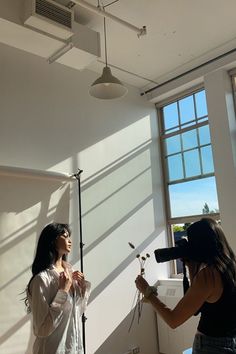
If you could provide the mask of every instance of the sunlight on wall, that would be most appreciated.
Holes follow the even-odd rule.
[[[151,252],[152,248],[165,246],[165,234],[157,221],[163,217],[161,194],[157,194],[156,180],[157,160],[156,143],[152,138],[150,116],[146,116],[131,125],[104,139],[83,151],[60,162],[50,168],[50,170],[68,172],[81,167],[84,171],[81,178],[82,206],[82,223],[84,247],[84,267],[86,276],[92,283],[91,303],[88,310],[91,315],[91,321],[88,330],[89,354],[93,353],[119,325],[131,310],[134,287],[133,280],[138,271],[138,264],[127,242],[133,242],[140,252]],[[2,334],[0,338],[0,352],[6,354],[30,354],[30,328],[29,320],[20,295],[28,281],[37,237],[43,226],[52,220],[71,223],[73,240],[73,252],[72,256],[74,267],[80,269],[78,223],[78,189],[74,181],[68,190],[66,185],[61,186],[50,183],[34,183],[21,179],[10,183],[2,182],[9,187],[0,196],[5,208],[0,209],[0,247],[1,256],[0,267],[1,285],[0,299],[3,309],[0,316]],[[112,311],[112,297],[117,300],[126,296],[125,303],[117,303],[114,318],[106,317],[103,329],[98,330],[96,337],[92,341],[101,311]],[[150,263],[154,262],[153,257]]]
[[[74,160],[71,156],[59,162],[48,169],[50,171],[54,171],[58,172],[59,171],[63,173],[70,173],[72,174],[77,173],[77,168],[80,166],[74,166]]]
[[[150,116],[149,115],[140,119],[133,124],[113,134],[92,146],[79,153],[78,160],[78,164],[84,171],[83,181],[84,180],[88,181],[89,178],[93,178],[95,174],[97,178],[100,173],[102,173],[106,168],[111,169],[110,163],[113,166],[121,160],[125,158],[127,154],[130,154],[137,149],[141,147],[144,143],[150,142],[151,136]]]
[[[122,222],[133,214],[137,208],[141,208],[146,201],[152,197],[152,179],[150,167],[150,158],[147,153],[147,161],[149,162],[149,166],[147,170],[143,170],[142,164],[138,165],[139,158],[137,157],[132,160],[140,170],[136,172],[134,168],[131,174],[122,173],[126,168],[126,164],[123,165],[122,168],[111,172],[111,178],[114,177],[114,184],[105,177],[92,185],[94,186],[90,191],[90,188],[83,193],[83,201],[87,201],[82,204],[88,206],[88,201],[86,197],[90,194],[91,205],[94,205],[88,211],[83,214],[84,231],[86,235],[86,245],[88,246],[94,242],[99,237],[105,237],[107,232],[112,232]],[[96,221],[96,229],[94,226],[94,221]],[[97,187],[97,192],[92,190]]]
[[[99,296],[90,303],[86,312],[87,322],[87,334],[90,334],[93,339],[87,343],[89,353],[95,353],[98,348],[102,345],[111,334],[115,332],[124,319],[128,316],[124,330],[124,335],[123,340],[129,341],[130,334],[128,331],[131,320],[130,312],[134,303],[136,291],[134,282],[135,278],[139,272],[139,263],[134,254],[128,266],[124,268],[124,270],[119,272],[119,276],[110,281],[109,285],[101,292]],[[150,253],[151,257],[147,263],[146,267],[146,277],[153,285],[157,280],[160,273],[163,277],[167,277],[167,270],[164,264],[157,265],[153,255],[153,250],[158,247],[165,247],[165,232],[160,232],[155,240],[149,243],[148,247],[141,254]],[[121,240],[123,252],[124,254],[131,253],[126,244],[126,240]],[[100,262],[97,264],[98,259],[94,259],[94,265],[97,265],[97,276],[100,275]],[[114,249],[113,256],[119,258],[118,252]],[[153,269],[157,269],[155,276],[151,276]],[[137,324],[137,313],[134,322],[134,328]],[[105,250],[100,250],[105,258]],[[142,317],[139,325],[142,329]],[[137,226],[138,227],[142,224],[141,219]],[[136,218],[134,222],[138,222]],[[137,343],[138,339],[137,338],[135,343]],[[96,335],[91,335],[96,333]]]
[[[121,163],[112,165],[109,170],[104,173],[99,174],[100,178],[94,178],[92,183],[85,183],[83,190],[83,214],[84,216],[88,214],[95,208],[119,192],[126,188],[129,189],[133,183],[140,184],[144,174],[146,173],[150,173],[151,162],[150,151],[150,142],[148,142],[141,149],[137,149],[134,153],[130,153],[127,158],[123,158]],[[135,194],[138,189],[134,189]]]
[[[108,338],[119,326],[130,313],[135,292],[134,280],[139,271],[138,261],[133,254],[147,252],[152,254],[149,264],[156,265],[153,253],[153,249],[166,246],[166,235],[158,221],[163,220],[162,199],[159,190],[157,194],[157,184],[156,173],[158,164],[157,159],[156,143],[153,139],[150,116],[146,116],[131,125],[88,148],[78,154],[78,164],[84,171],[82,177],[82,216],[84,251],[84,266],[86,277],[92,282],[92,294],[86,316],[90,317],[87,326],[88,353],[95,353],[98,348],[103,352],[101,347]],[[167,276],[167,266],[160,265],[157,273],[152,271],[151,282],[156,281],[156,274]],[[134,243],[138,251],[133,252],[129,247],[128,242]],[[80,266],[78,262],[75,267]]]
[[[82,210],[83,234],[85,238],[85,256],[86,272],[93,283],[93,288],[103,281],[129,254],[128,243],[130,239],[139,244],[155,231],[155,221],[153,205],[153,186],[151,166],[151,140],[150,117],[146,116],[133,124],[92,146],[79,154],[79,160],[82,166],[87,165],[89,169],[84,168],[84,176],[88,176],[82,183]],[[100,272],[99,277],[93,272],[94,264],[100,264]],[[114,251],[120,249],[120,253]]]
[[[153,204],[151,200],[138,209],[132,217],[127,217],[122,223],[122,224],[114,228],[107,237],[102,240],[86,254],[84,259],[86,272],[91,280],[94,289],[106,278],[117,268],[130,254],[131,250],[128,244],[130,241],[138,246],[154,232],[155,228],[155,222],[153,212]],[[93,270],[99,264],[99,274]],[[93,230],[96,236],[96,226]]]

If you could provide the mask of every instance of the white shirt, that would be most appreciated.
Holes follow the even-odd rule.
[[[70,292],[68,293],[58,289],[59,281],[59,274],[53,265],[51,268],[41,272],[34,277],[30,284],[30,294],[28,294],[28,298],[33,320],[33,330],[36,337],[33,348],[33,354],[83,354],[83,350],[79,326],[79,319],[85,310],[90,292],[91,284],[85,280],[85,290],[83,296],[77,281],[73,281],[74,293]],[[64,261],[64,265],[72,272],[72,266]]]

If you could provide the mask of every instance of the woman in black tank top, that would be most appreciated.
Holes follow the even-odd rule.
[[[137,287],[144,296],[145,301],[149,302],[163,319],[171,328],[175,328],[182,324],[195,314],[200,312],[201,314],[197,332],[194,339],[193,348],[193,354],[217,354],[236,353],[236,258],[234,253],[228,243],[221,227],[213,218],[203,218],[200,220],[190,225],[187,230],[187,241],[178,254],[165,260],[180,258],[185,262],[189,269],[189,274],[191,285],[174,309],[170,309],[163,303],[159,300],[153,289],[142,276],[138,276],[135,282]]]

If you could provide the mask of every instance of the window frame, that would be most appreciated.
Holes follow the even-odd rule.
[[[234,69],[230,71],[229,74],[231,78],[232,85],[233,97],[234,103],[235,113],[236,111],[236,69]]]
[[[171,217],[170,199],[168,186],[171,184],[176,184],[185,181],[197,180],[213,176],[215,176],[215,172],[183,179],[177,181],[169,182],[168,179],[168,167],[166,162],[165,145],[164,140],[169,137],[174,135],[179,134],[208,125],[209,127],[209,120],[202,121],[195,124],[176,131],[165,134],[164,130],[163,107],[167,105],[194,94],[201,91],[205,89],[203,84],[201,84],[171,97],[160,102],[156,103],[157,116],[159,129],[159,145],[161,157],[161,161],[163,182],[163,189],[165,212],[166,217],[167,231],[168,247],[172,247],[174,244],[174,234],[172,231],[172,226],[176,224],[180,224],[191,223],[197,221],[205,216],[209,216],[216,220],[220,220],[220,212],[213,213],[209,214],[202,214],[192,215],[177,217]],[[171,262],[171,275],[176,277],[177,267],[175,262]],[[210,145],[212,146],[212,141]]]

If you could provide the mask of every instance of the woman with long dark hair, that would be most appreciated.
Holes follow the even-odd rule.
[[[32,276],[26,288],[26,304],[28,311],[32,313],[33,325],[33,330],[36,337],[33,348],[33,354],[83,354],[79,325],[79,318],[84,313],[87,303],[90,291],[90,283],[84,279],[84,275],[79,271],[74,271],[71,266],[66,260],[67,255],[71,250],[71,232],[67,224],[56,223],[52,223],[45,226],[41,233],[39,238],[35,256],[32,266]]]
[[[201,313],[197,331],[194,340],[192,354],[217,354],[236,353],[236,258],[234,253],[228,243],[221,227],[213,218],[203,218],[200,220],[190,225],[187,230],[188,248],[188,255],[185,260],[187,267],[188,265],[191,285],[183,297],[179,302],[174,309],[170,309],[163,304],[158,298],[154,292],[154,288],[150,286],[143,277],[139,276],[136,279],[136,286],[144,296],[145,301],[149,302],[163,319],[171,328],[175,328],[182,324],[197,312]]]

